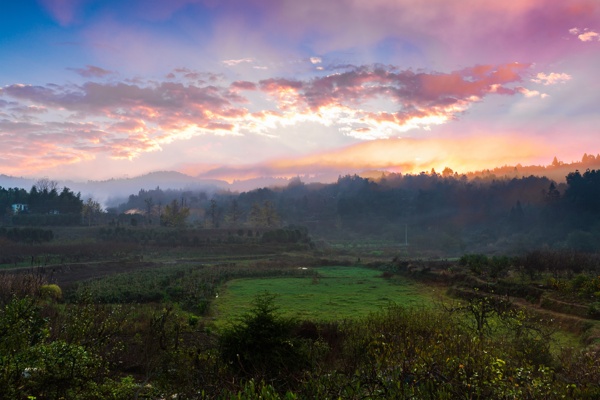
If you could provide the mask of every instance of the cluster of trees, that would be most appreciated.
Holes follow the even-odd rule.
[[[137,195],[130,195],[127,202],[109,210],[110,213],[132,212],[145,216],[145,222],[150,225],[157,221],[161,226],[178,227],[194,224],[210,229],[223,228],[239,228],[243,227],[258,228],[275,228],[281,226],[282,219],[273,201],[260,195],[250,203],[246,201],[247,193],[242,193],[241,195],[229,193],[217,193],[210,197],[204,192],[198,192],[170,190],[163,191],[159,188],[149,191],[141,189]],[[258,189],[257,193],[271,193],[270,189]],[[248,196],[255,198],[254,194]]]
[[[19,188],[4,188],[0,186],[0,215],[4,216],[12,213],[12,208],[11,208],[13,204],[27,204],[29,197],[29,193],[25,189]]]
[[[33,186],[28,193],[25,189],[15,188],[6,188],[0,187],[0,217],[9,218],[13,224],[22,225],[72,225],[81,223],[81,214],[84,209],[84,204],[79,193],[73,193],[70,189],[66,187],[59,189],[56,182],[45,179],[41,179]],[[13,205],[26,205],[14,215]]]
[[[297,178],[284,188],[264,188],[242,193],[221,192],[212,194],[176,191],[141,191],[117,208],[122,212],[138,208],[145,211],[148,221],[162,209],[162,224],[172,226],[194,223],[210,228],[252,227],[271,228],[292,224],[306,226],[315,234],[327,237],[369,237],[376,236],[389,241],[404,242],[406,230],[410,231],[411,245],[439,249],[448,253],[480,250],[486,246],[503,244],[499,251],[520,251],[546,245],[557,248],[568,247],[589,251],[600,248],[600,213],[597,199],[600,192],[599,171],[589,170],[583,173],[577,171],[569,174],[565,183],[557,184],[548,178],[531,176],[522,178],[498,179],[493,176],[472,179],[450,172],[412,175],[390,174],[375,180],[352,176],[341,177],[334,184],[305,184]]]
[[[59,192],[55,187],[49,191],[46,189],[39,190],[35,184],[31,189],[26,202],[29,206],[29,212],[33,214],[46,214],[50,213],[65,214],[80,214],[82,210],[82,201],[79,193],[75,194],[69,188],[65,187]]]
[[[141,190],[137,195],[131,195],[126,203],[104,212],[99,203],[90,198],[85,202],[66,187],[59,191],[53,183],[42,181],[28,192],[22,189],[0,189],[0,211],[11,216],[11,223],[21,225],[93,225],[119,219],[118,214],[126,211],[137,213],[129,219],[131,225],[143,224],[182,228],[191,225],[212,229],[276,229],[286,225],[307,226],[314,235],[332,238],[348,238],[371,237],[397,243],[409,241],[412,246],[431,249],[447,254],[461,254],[467,251],[477,252],[490,247],[498,252],[513,251],[517,252],[542,246],[589,251],[600,249],[600,172],[595,170],[569,172],[565,183],[557,184],[548,178],[531,176],[522,178],[498,179],[492,176],[470,180],[448,169],[439,174],[435,172],[412,175],[390,174],[375,180],[354,175],[341,177],[334,184],[305,184],[298,179],[292,180],[288,186],[280,188],[264,188],[242,193],[221,192],[211,193],[184,191]],[[28,212],[12,215],[11,204],[28,204]]]

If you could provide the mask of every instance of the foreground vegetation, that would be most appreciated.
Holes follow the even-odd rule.
[[[522,399],[597,398],[600,394],[600,365],[594,315],[581,316],[540,308],[543,302],[588,303],[598,265],[593,256],[579,258],[580,271],[541,268],[541,262],[548,266],[562,265],[561,254],[543,253],[510,260],[470,254],[455,262],[406,260],[368,261],[368,265],[338,258],[336,268],[335,261],[301,255],[234,263],[189,261],[149,264],[139,268],[62,286],[47,283],[47,276],[40,273],[7,273],[1,276],[0,341],[0,390],[6,398],[69,399],[249,398],[339,398]],[[223,319],[228,293],[243,293],[249,308]],[[357,292],[371,310],[344,315],[345,299]],[[568,327],[583,340],[568,347],[555,345],[555,332]],[[288,300],[296,298],[292,289],[314,299],[294,306],[313,311],[305,314],[294,312]],[[428,296],[434,289],[454,295],[433,301]],[[428,307],[405,305],[404,299],[427,300]],[[339,308],[319,311],[329,300],[317,296],[328,296]],[[526,272],[538,261],[535,274]],[[564,284],[551,287],[550,278]],[[234,287],[239,283],[247,286],[240,292]],[[385,305],[377,300],[386,296]]]

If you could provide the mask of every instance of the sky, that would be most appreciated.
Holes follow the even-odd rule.
[[[549,165],[554,157],[566,162],[580,160],[583,154],[600,154],[600,0],[460,0],[327,0],[19,0],[0,3],[0,174],[58,179],[100,180],[136,176],[154,171],[177,171],[200,177],[229,180],[271,176],[286,177],[375,170],[411,173],[448,168],[461,172],[507,165]]]

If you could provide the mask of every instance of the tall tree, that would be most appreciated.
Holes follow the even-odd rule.
[[[240,223],[243,213],[240,207],[237,199],[233,199],[230,204],[229,210],[225,216],[225,220],[227,224],[233,227],[238,227]]]
[[[217,203],[215,199],[211,199],[210,202],[209,208],[210,226],[213,229],[218,227],[218,214]]]
[[[84,220],[87,220],[88,226],[90,226],[97,221],[98,216],[102,213],[102,211],[100,203],[94,200],[90,197],[84,204],[82,210],[82,216]]]
[[[258,203],[254,203],[250,212],[249,218],[250,224],[257,227],[270,228],[278,226],[280,223],[280,217],[276,210],[274,204],[270,201],[266,199],[261,207]]]
[[[149,197],[144,200],[146,208],[146,215],[147,221],[150,225],[152,222],[151,217],[153,212],[154,204],[152,197]]]
[[[184,227],[187,219],[190,213],[190,209],[182,204],[179,204],[178,200],[173,200],[171,203],[165,206],[161,218],[161,223],[166,226],[177,227]]]

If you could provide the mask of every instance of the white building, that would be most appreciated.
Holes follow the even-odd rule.
[[[28,211],[28,206],[27,204],[19,203],[14,203],[16,204],[12,204],[12,210],[13,214],[17,214]]]

